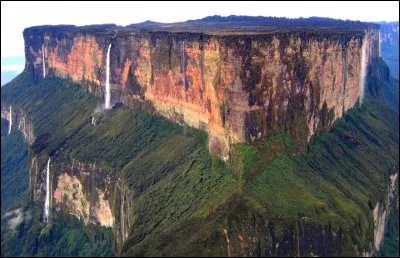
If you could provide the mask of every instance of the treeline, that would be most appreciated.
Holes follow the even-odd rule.
[[[317,17],[303,18],[294,18],[274,17],[252,16],[239,16],[233,15],[224,17],[217,15],[213,16],[209,16],[199,20],[189,20],[188,23],[236,23],[234,24],[241,23],[248,25],[267,26],[282,28],[291,27],[289,28],[298,27],[326,27],[339,28],[360,29],[364,29],[370,27],[375,28],[379,28],[379,25],[371,23],[367,23],[359,21],[344,20],[328,18]]]

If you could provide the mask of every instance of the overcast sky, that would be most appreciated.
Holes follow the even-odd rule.
[[[119,2],[115,1],[111,2],[7,2],[1,1],[1,56],[24,56],[24,45],[22,33],[24,28],[37,25],[52,24],[69,24],[80,25],[110,23],[114,23],[118,25],[125,25],[150,20],[160,22],[175,22],[201,18],[211,15],[220,15],[224,16],[233,15],[267,16],[288,17],[292,18],[316,16],[366,21],[399,21],[399,2],[385,2],[381,1],[371,2],[252,2],[248,1],[244,2]]]

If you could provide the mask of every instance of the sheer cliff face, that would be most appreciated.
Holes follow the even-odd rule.
[[[109,170],[96,164],[80,162],[75,160],[70,164],[60,163],[56,161],[52,161],[50,167],[50,221],[54,216],[61,217],[67,215],[72,215],[82,220],[84,224],[93,224],[106,227],[112,227],[114,224],[114,218],[112,210],[112,194],[114,191],[114,176]],[[30,181],[32,192],[32,196],[34,201],[44,202],[46,191],[46,165],[40,157],[33,155],[30,166]]]
[[[388,218],[390,213],[398,213],[399,195],[398,193],[399,189],[399,185],[398,172],[397,172],[389,176],[389,181],[387,185],[387,194],[386,203],[383,204],[379,202],[375,205],[373,212],[374,222],[374,246],[376,250],[380,249],[387,225]]]
[[[133,107],[142,106],[149,101],[158,113],[174,121],[208,131],[210,149],[224,159],[229,159],[231,143],[252,142],[263,139],[269,131],[280,127],[299,140],[306,142],[322,128],[330,127],[333,121],[354,105],[361,94],[361,81],[362,59],[366,62],[373,56],[377,56],[379,51],[379,31],[371,28],[365,32],[351,33],[333,32],[329,34],[291,33],[280,33],[259,35],[221,36],[187,33],[123,31],[110,30],[101,32],[58,30],[54,27],[47,29],[30,28],[24,31],[27,68],[38,77],[42,78],[42,43],[44,47],[44,60],[47,73],[80,82],[84,81],[88,91],[103,98],[106,73],[106,57],[108,45],[112,43],[110,59],[112,102],[120,102]],[[366,49],[362,58],[362,45],[364,40]]]
[[[1,118],[5,119],[6,120],[10,123],[10,118],[12,119],[11,123],[11,127],[12,127],[10,131],[11,132],[15,130],[20,130],[23,135],[26,142],[30,145],[35,141],[34,126],[29,117],[23,109],[14,107],[14,109],[13,110],[11,106],[2,106],[1,109]],[[12,112],[12,114],[10,117],[10,112]]]

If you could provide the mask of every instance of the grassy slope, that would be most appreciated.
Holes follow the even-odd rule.
[[[110,112],[106,117],[98,121],[96,126],[86,125],[67,143],[69,147],[63,155],[69,159],[83,160],[92,162],[97,161],[113,169],[133,194],[133,206],[134,214],[130,214],[134,222],[130,241],[138,242],[151,235],[171,227],[175,224],[191,216],[202,216],[210,212],[226,200],[236,190],[237,181],[232,175],[231,169],[224,163],[211,156],[208,151],[206,134],[197,130],[189,129],[184,136],[182,127],[168,122],[162,118],[155,117],[141,111],[134,111],[121,108]]]
[[[384,109],[376,104],[368,103],[359,111],[352,110],[342,119],[337,121],[336,126],[330,133],[326,133],[317,138],[310,146],[308,154],[294,157],[284,153],[274,160],[271,165],[262,171],[260,176],[255,179],[249,179],[248,189],[250,194],[257,193],[261,196],[266,196],[265,204],[268,210],[275,211],[279,214],[290,214],[288,210],[297,210],[302,209],[319,211],[318,221],[328,208],[341,209],[344,215],[346,207],[341,204],[344,200],[349,203],[356,201],[363,206],[367,206],[369,196],[375,204],[379,191],[379,186],[384,185],[387,171],[391,164],[396,166],[398,155],[398,130],[397,115]],[[325,213],[335,222],[334,214]],[[315,218],[317,214],[307,214]],[[272,187],[264,187],[270,183]],[[351,207],[346,208],[355,211]]]
[[[207,149],[205,140],[192,139],[184,136],[176,136],[159,147],[150,155],[134,161],[123,170],[123,176],[132,185],[135,192],[134,207],[134,223],[130,241],[124,247],[128,247],[134,242],[139,242],[147,236],[153,236],[158,232],[174,227],[176,223],[180,223],[193,216],[204,216],[211,212],[227,199],[236,190],[237,180],[233,178],[231,170],[222,162],[210,156]]]
[[[97,161],[114,169],[133,195],[133,206],[134,214],[130,214],[134,222],[131,238],[126,246],[132,241],[139,242],[147,237],[172,227],[177,223],[191,216],[202,216],[210,212],[226,200],[236,189],[237,181],[232,175],[231,169],[225,164],[210,155],[207,146],[207,137],[205,133],[192,129],[188,129],[186,134],[183,134],[183,127],[170,123],[165,120],[140,111],[122,109],[112,110],[107,117],[99,121],[96,126],[86,125],[69,141],[65,157],[88,161]]]
[[[324,133],[311,144],[307,155],[298,155],[291,139],[282,133],[272,134],[268,140],[258,146],[236,145],[236,157],[230,166],[212,157],[207,151],[207,139],[204,133],[191,129],[184,136],[182,127],[140,111],[133,111],[121,108],[110,111],[93,126],[86,122],[98,101],[67,81],[53,78],[46,79],[38,85],[31,85],[23,74],[2,91],[2,99],[14,105],[21,104],[34,120],[36,134],[39,140],[34,144],[35,150],[44,153],[52,153],[69,137],[68,145],[61,158],[68,162],[72,158],[89,162],[97,161],[111,168],[120,176],[133,193],[133,225],[129,237],[122,250],[123,254],[164,255],[204,254],[213,255],[226,255],[226,244],[223,237],[218,232],[224,227],[229,228],[230,234],[246,222],[248,214],[255,213],[264,218],[292,226],[300,214],[309,217],[312,224],[326,224],[330,222],[335,228],[343,228],[349,240],[343,252],[350,255],[354,250],[354,243],[365,248],[372,235],[372,219],[369,205],[382,198],[389,167],[398,164],[398,115],[390,111],[374,100],[369,98],[361,110],[352,110],[344,118],[337,121],[337,126],[328,133]],[[240,243],[233,241],[236,249]]]
[[[68,139],[67,148],[59,154],[59,159],[66,163],[74,159],[89,162],[98,162],[113,169],[131,189],[139,189],[135,195],[134,210],[140,211],[135,219],[140,226],[134,232],[135,238],[142,239],[148,235],[166,228],[195,213],[201,215],[221,204],[234,189],[236,181],[232,176],[230,168],[210,155],[207,148],[207,137],[205,133],[190,129],[184,136],[182,127],[141,111],[134,111],[121,108],[109,111],[98,119],[95,127],[86,121],[92,115],[97,100],[81,91],[79,86],[54,78],[48,78],[37,85],[32,84],[26,74],[22,75],[3,89],[2,100],[8,104],[12,103],[15,108],[21,105],[34,122],[37,140],[33,145],[34,151],[41,155],[48,155],[52,153]],[[39,250],[33,250],[31,255],[54,254],[44,247]],[[29,226],[36,228],[37,235],[43,226],[38,219]],[[68,249],[71,254],[77,251],[73,245]],[[63,230],[57,230],[57,237],[62,237]],[[149,218],[146,214],[159,214]]]
[[[222,228],[243,228],[248,222],[246,217],[251,214],[284,224],[289,228],[295,224],[299,217],[305,216],[312,225],[330,225],[334,228],[343,230],[345,242],[339,254],[354,255],[354,244],[368,250],[373,237],[373,228],[372,207],[379,201],[384,201],[386,183],[393,167],[399,168],[399,116],[382,103],[388,95],[396,81],[387,81],[376,71],[386,69],[384,64],[378,60],[370,81],[374,80],[375,86],[380,93],[379,99],[368,97],[361,109],[350,110],[344,118],[337,120],[334,129],[322,134],[311,143],[307,153],[299,155],[293,141],[283,133],[273,133],[265,142],[255,146],[241,144],[236,146],[236,158],[233,163],[233,172],[239,174],[239,191],[219,208],[203,217],[192,217],[182,221],[181,225],[150,237],[141,242],[139,238],[127,243],[123,255],[226,255],[224,237],[220,233]],[[387,103],[392,110],[395,104],[393,96]],[[233,243],[233,248],[240,249],[240,242]],[[235,235],[233,229],[229,234]]]
[[[354,255],[354,243],[368,250],[368,243],[373,240],[373,224],[372,211],[369,205],[384,200],[384,184],[388,178],[389,169],[394,165],[398,166],[399,153],[398,149],[399,135],[398,115],[369,98],[361,110],[351,110],[344,118],[337,121],[335,128],[317,138],[310,146],[308,154],[296,155],[290,139],[282,133],[272,134],[267,142],[256,147],[243,144],[236,146],[238,161],[236,165],[243,174],[240,178],[243,184],[241,193],[235,194],[218,209],[204,217],[192,217],[187,220],[183,220],[181,225],[158,235],[154,235],[136,246],[128,242],[129,249],[125,250],[124,255],[226,255],[225,236],[220,233],[223,228],[231,228],[231,237],[243,230],[253,216],[260,217],[280,225],[286,225],[286,230],[296,223],[299,217],[306,216],[313,225],[330,225],[334,228],[343,230],[346,238],[341,254]],[[234,243],[231,238],[233,249],[240,250],[240,242]],[[274,232],[278,234],[285,232]]]
[[[357,245],[367,248],[368,239],[364,238],[372,235],[373,229],[371,211],[368,205],[369,201],[374,204],[379,200],[383,200],[384,186],[388,176],[388,169],[394,165],[398,166],[398,120],[398,116],[384,109],[376,110],[380,108],[377,103],[364,105],[361,112],[352,110],[346,115],[344,120],[338,120],[335,128],[319,137],[309,148],[309,154],[295,157],[284,154],[273,161],[271,165],[262,171],[259,177],[249,181],[248,188],[249,197],[256,201],[264,210],[268,217],[278,217],[293,221],[300,215],[308,217],[310,222],[316,224],[325,224],[330,223],[332,227],[344,229],[351,232],[351,236],[356,239]]]
[[[28,182],[29,178],[28,169],[28,151],[20,132],[14,132],[9,136],[4,136],[3,132],[6,128],[6,122],[2,121],[2,150],[1,154],[2,166],[2,201],[1,205],[2,213],[8,209],[21,207],[25,218],[17,227],[15,231],[9,230],[9,223],[15,216],[2,217],[1,237],[2,247],[1,256],[108,256],[112,255],[111,230],[95,229],[83,226],[75,219],[71,218],[70,222],[66,224],[55,223],[52,227],[48,227],[40,234],[45,225],[41,222],[40,215],[41,207],[28,202]],[[83,92],[80,86],[55,78],[48,78],[37,85],[33,83],[27,74],[23,73],[14,80],[2,88],[2,103],[12,104],[14,110],[18,107],[22,107],[33,121],[35,128],[35,134],[39,140],[34,144],[34,150],[47,156],[65,141],[65,138],[70,137],[79,130],[86,118],[93,110],[97,102],[95,98]]]
[[[78,84],[71,84],[70,82],[56,78],[48,78],[37,84],[33,82],[27,73],[22,73],[14,80],[2,88],[1,100],[9,105],[12,104],[14,108],[21,107],[33,121],[35,134],[37,141],[34,145],[34,151],[39,152],[43,151],[49,155],[56,150],[65,140],[73,135],[80,128],[87,118],[93,111],[98,101],[95,97],[85,93]]]

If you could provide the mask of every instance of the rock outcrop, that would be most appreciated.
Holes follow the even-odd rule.
[[[87,225],[90,223],[100,226],[109,227],[114,227],[114,216],[112,210],[112,196],[114,192],[114,176],[111,171],[99,165],[81,162],[73,160],[71,164],[58,161],[52,161],[50,168],[50,208],[52,216],[59,216],[71,215],[77,218]],[[30,167],[33,200],[44,203],[46,187],[45,189],[46,180],[45,182],[46,169],[44,159],[33,155]]]
[[[211,31],[201,32],[180,32],[163,30],[161,26],[151,30],[133,26],[122,28],[114,25],[78,27],[72,26],[48,26],[28,28],[24,30],[26,62],[26,68],[38,79],[42,78],[44,61],[47,74],[71,79],[84,85],[88,91],[104,99],[106,68],[106,55],[108,47],[112,43],[110,61],[111,101],[133,107],[147,107],[151,104],[156,112],[174,121],[207,131],[209,135],[209,149],[225,160],[230,158],[231,144],[245,142],[250,143],[264,139],[270,130],[281,128],[302,142],[306,142],[321,129],[330,127],[334,121],[355,105],[363,91],[362,60],[368,63],[371,58],[379,55],[379,27],[365,24],[365,26],[351,30],[332,29],[310,30],[287,30],[217,34]],[[42,45],[44,45],[44,60],[42,60]],[[362,50],[363,42],[366,48]]]
[[[388,218],[390,213],[398,213],[399,197],[398,189],[399,185],[398,172],[397,172],[389,176],[389,181],[387,185],[387,196],[384,203],[378,202],[375,206],[373,211],[374,223],[374,248],[379,251],[381,246],[387,225]]]
[[[35,141],[34,127],[32,122],[28,115],[26,113],[22,108],[13,108],[10,106],[6,106],[2,105],[1,110],[1,117],[6,120],[11,124],[11,128],[10,132],[14,131],[15,130],[20,130],[23,135],[26,142],[30,145]],[[10,112],[12,112],[12,115],[10,116]],[[10,118],[12,119],[12,122],[10,122]]]

